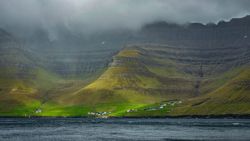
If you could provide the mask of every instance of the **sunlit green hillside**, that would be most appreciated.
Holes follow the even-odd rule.
[[[230,55],[223,55],[218,54],[206,59],[201,53],[199,48],[181,48],[164,45],[154,45],[129,45],[115,55],[106,70],[98,72],[87,79],[78,80],[74,79],[64,78],[59,75],[44,69],[38,65],[32,63],[32,56],[27,56],[27,52],[17,52],[19,64],[29,66],[25,68],[13,65],[9,65],[1,70],[0,88],[0,110],[1,116],[92,116],[96,117],[117,116],[134,116],[138,117],[145,116],[170,116],[193,115],[214,115],[237,114],[249,114],[249,92],[249,66],[246,62],[239,65],[243,58],[237,58],[236,60],[225,62],[225,58],[230,58]],[[13,52],[9,52],[10,55],[5,57],[9,61]],[[223,53],[227,52],[215,47],[214,49]],[[206,54],[212,50],[203,50]],[[219,63],[222,59],[224,63]]]

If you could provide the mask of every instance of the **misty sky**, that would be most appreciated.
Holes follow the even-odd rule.
[[[222,19],[227,20],[233,17],[241,17],[250,13],[250,0],[0,0],[0,27],[13,27],[32,28],[41,27],[49,30],[59,26],[65,27],[71,30],[84,31],[119,28],[124,28],[135,29],[141,27],[143,24],[155,21],[164,20],[170,22],[182,23],[191,22],[201,22],[205,23],[212,22],[217,22]]]

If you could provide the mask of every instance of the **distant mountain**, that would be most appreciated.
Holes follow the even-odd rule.
[[[0,85],[0,116],[27,116],[31,115],[44,116],[154,116],[177,115],[200,115],[213,114],[217,115],[230,114],[249,114],[249,106],[248,102],[249,86],[250,36],[250,15],[242,18],[234,19],[227,22],[222,21],[217,24],[211,24],[191,23],[183,25],[172,24],[165,22],[155,22],[144,26],[138,31],[123,30],[107,31],[86,36],[82,34],[77,34],[62,28],[58,31],[58,35],[52,37],[46,30],[39,29],[28,37],[19,37],[0,28]]]
[[[145,42],[149,41],[152,42],[159,42],[169,44],[187,46],[201,46],[206,47],[226,45],[235,45],[233,44],[239,45],[242,40],[244,44],[247,40],[249,42],[249,38],[250,31],[249,27],[250,23],[250,15],[242,18],[234,19],[228,22],[222,21],[217,24],[210,24],[204,25],[200,23],[191,23],[184,25],[170,24],[166,22],[158,22],[146,25],[142,28],[141,33],[145,39]]]

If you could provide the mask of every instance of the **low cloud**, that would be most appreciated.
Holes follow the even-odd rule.
[[[142,26],[143,24],[161,20],[177,23],[196,22],[201,22],[205,23],[212,22],[217,22],[222,19],[227,20],[233,17],[242,17],[250,12],[250,0],[0,0],[0,27],[8,28],[10,29],[17,28],[28,31],[37,28],[41,28],[53,31],[59,27],[67,28],[68,30],[84,32],[115,29],[119,28],[136,29]]]

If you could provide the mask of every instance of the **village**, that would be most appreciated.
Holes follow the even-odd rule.
[[[172,100],[170,101],[164,102],[154,106],[136,109],[130,109],[126,110],[126,113],[135,113],[141,111],[153,111],[162,110],[168,107],[172,107],[182,103],[182,101],[176,100]],[[104,112],[88,112],[88,116],[90,117],[103,118],[108,118],[112,112],[102,111]]]

